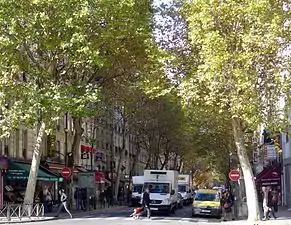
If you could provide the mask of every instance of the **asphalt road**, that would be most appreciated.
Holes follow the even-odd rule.
[[[191,213],[191,206],[185,206],[184,208],[176,211],[176,213],[170,216],[166,216],[161,214],[153,214],[150,221],[144,217],[140,217],[137,221],[128,216],[132,213],[132,208],[130,208],[113,212],[103,213],[98,212],[88,215],[80,217],[74,217],[73,219],[67,218],[61,218],[57,220],[28,223],[25,224],[42,225],[56,225],[56,223],[59,225],[79,225],[83,224],[90,225],[96,225],[96,223],[100,223],[110,225],[137,225],[148,224],[161,225],[170,224],[174,225],[179,224],[191,224],[195,225],[202,224],[209,224],[214,225],[221,224],[221,220],[210,218],[192,218]]]

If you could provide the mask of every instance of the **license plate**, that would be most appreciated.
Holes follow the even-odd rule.
[[[208,210],[201,210],[201,212],[206,213],[210,213],[212,211]]]
[[[157,208],[150,208],[150,210],[157,211],[159,209]]]

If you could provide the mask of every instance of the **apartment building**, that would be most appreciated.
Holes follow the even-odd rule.
[[[82,171],[94,171],[97,169],[104,172],[108,171],[112,169],[116,171],[122,149],[122,137],[123,139],[121,124],[108,121],[105,123],[99,123],[93,118],[87,118],[83,120],[83,127],[84,131],[79,148],[79,153],[75,159],[75,164],[78,169]],[[66,152],[67,153],[71,152],[71,147],[73,143],[74,133],[72,118],[69,115],[58,122],[55,134],[49,135],[45,135],[41,146],[42,156],[42,164],[47,164],[49,169],[55,172],[60,172],[61,169],[65,167]],[[11,159],[30,162],[32,157],[34,144],[37,136],[36,129],[29,129],[21,125],[16,131],[12,133],[10,137],[0,142],[0,154],[6,156]],[[122,162],[122,179],[128,176],[131,169],[136,152],[136,146],[134,140],[134,134],[127,134],[125,138],[125,150]],[[143,149],[139,154],[138,161],[136,164],[136,171],[132,171],[134,175],[142,174],[146,163],[146,153]],[[77,169],[74,174],[78,173]]]

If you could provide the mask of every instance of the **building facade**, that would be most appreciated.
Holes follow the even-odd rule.
[[[120,157],[122,145],[122,137],[123,137],[120,125],[108,122],[104,124],[98,124],[94,118],[85,118],[82,126],[84,130],[79,148],[79,153],[75,159],[75,165],[83,169],[83,171],[95,171],[97,167],[101,171],[108,171],[112,168],[116,172],[118,162]],[[55,134],[49,135],[44,135],[43,141],[41,146],[42,156],[42,162],[44,161],[50,164],[55,169],[54,172],[59,172],[65,165],[66,157],[66,153],[71,152],[71,147],[73,143],[74,135],[73,121],[71,117],[67,116],[59,121],[56,128]],[[12,133],[10,137],[4,140],[0,141],[0,154],[5,156],[10,159],[30,162],[32,158],[34,145],[37,135],[36,129],[30,129],[20,125],[17,130]],[[127,134],[125,137],[125,141],[126,145],[122,162],[122,175],[127,176],[132,168],[133,159],[136,153],[136,148],[133,134]],[[143,149],[139,155],[138,160],[136,163],[136,171],[132,171],[134,175],[138,175],[142,174],[145,166],[146,157],[146,153]]]

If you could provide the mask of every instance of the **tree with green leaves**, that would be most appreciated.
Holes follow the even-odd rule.
[[[206,115],[222,115],[226,117],[230,124],[246,187],[246,193],[248,205],[248,221],[260,221],[260,216],[255,183],[245,143],[245,134],[251,129],[256,129],[259,124],[264,123],[270,126],[278,121],[280,110],[277,106],[282,92],[282,78],[280,74],[284,69],[287,60],[281,53],[288,44],[284,22],[287,14],[283,9],[283,1],[270,2],[234,1],[186,1],[183,14],[187,23],[191,40],[192,52],[196,58],[191,71],[182,78],[180,89],[180,93],[184,100],[185,106],[189,103],[194,105],[198,102],[210,107]]]
[[[67,112],[73,117],[76,133],[72,148],[74,155],[78,154],[80,139],[82,133],[81,124],[81,118],[92,114],[92,104],[99,101],[100,88],[105,82],[129,74],[133,76],[138,74],[137,68],[141,69],[146,63],[148,46],[150,46],[150,28],[151,6],[150,1],[131,1],[121,2],[114,0],[106,0],[94,2],[73,0],[62,2],[36,0],[27,2],[17,1],[1,1],[0,8],[1,41],[0,46],[2,53],[0,57],[1,89],[1,95],[2,111],[2,134],[7,135],[21,123],[29,127],[39,126],[25,198],[25,203],[33,203],[33,199],[41,152],[40,146],[44,132],[49,133],[55,126],[56,121]]]

